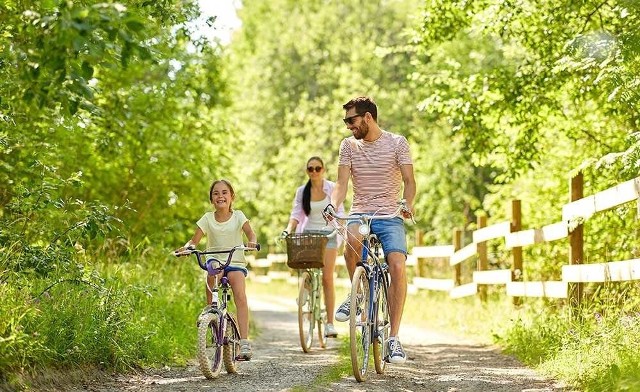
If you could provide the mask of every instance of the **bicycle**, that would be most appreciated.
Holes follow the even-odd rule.
[[[353,221],[359,221],[359,232],[363,237],[361,258],[357,263],[352,279],[349,323],[351,360],[354,376],[358,382],[366,381],[370,358],[370,350],[373,346],[373,360],[376,372],[380,374],[384,373],[389,354],[387,344],[390,333],[390,322],[388,296],[388,291],[390,282],[389,267],[387,263],[380,260],[381,244],[376,235],[371,232],[371,221],[377,219],[389,219],[398,217],[402,211],[408,211],[405,200],[401,200],[397,209],[394,213],[389,215],[361,214],[339,216],[330,204],[324,211],[326,217],[330,217],[334,220]]]
[[[194,254],[201,269],[207,271],[209,275],[216,277],[212,288],[207,282],[207,289],[212,293],[213,299],[212,304],[205,307],[198,317],[197,322],[198,335],[197,348],[197,357],[200,369],[206,378],[213,379],[218,377],[224,364],[227,373],[237,373],[239,362],[247,360],[239,355],[240,349],[240,335],[238,325],[233,314],[228,311],[228,302],[232,300],[230,290],[231,286],[225,272],[218,283],[218,276],[231,262],[232,256],[235,251],[256,251],[260,249],[259,243],[255,248],[242,245],[224,249],[199,251],[192,245],[183,251],[174,253],[177,257],[190,255]],[[228,253],[226,260],[222,261],[215,257],[205,258],[209,255],[219,255]]]
[[[327,317],[326,309],[323,305],[322,284],[322,268],[324,264],[324,253],[328,239],[326,235],[319,234],[303,233],[284,236],[287,249],[287,264],[290,268],[302,271],[300,278],[300,286],[297,301],[299,334],[301,347],[304,353],[310,352],[313,343],[314,329],[317,324],[320,349],[326,347],[328,337],[323,333],[326,329]]]

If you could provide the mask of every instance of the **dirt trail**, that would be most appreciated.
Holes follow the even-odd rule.
[[[183,368],[150,369],[136,375],[116,376],[110,378],[91,381],[64,391],[92,391],[96,392],[139,391],[169,392],[188,391],[287,391],[295,387],[308,391],[439,391],[448,392],[465,391],[542,392],[567,390],[557,383],[543,379],[511,357],[503,355],[493,347],[482,346],[451,336],[433,333],[408,326],[403,326],[401,336],[409,359],[404,365],[388,365],[384,375],[377,375],[373,369],[369,380],[364,383],[357,383],[352,375],[347,375],[327,386],[317,386],[312,383],[331,365],[337,363],[339,340],[331,339],[326,350],[314,347],[312,353],[304,354],[299,347],[295,302],[264,298],[250,300],[252,315],[262,334],[253,340],[254,359],[241,364],[239,374],[231,375],[223,372],[217,380],[207,380],[201,375],[194,362]],[[341,323],[335,326],[343,338],[348,333],[347,324]]]

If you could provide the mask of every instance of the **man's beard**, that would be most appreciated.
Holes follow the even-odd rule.
[[[367,125],[363,120],[361,125],[357,127],[357,129],[353,134],[355,138],[355,139],[360,140],[366,137],[369,131],[368,123]]]

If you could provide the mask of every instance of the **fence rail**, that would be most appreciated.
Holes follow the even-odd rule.
[[[462,231],[458,229],[453,230],[453,245],[414,246],[408,257],[406,264],[417,272],[410,282],[410,291],[421,290],[447,291],[453,299],[478,294],[486,300],[486,285],[505,285],[507,295],[513,297],[516,304],[523,297],[569,298],[576,303],[582,299],[582,283],[640,280],[640,259],[636,259],[583,264],[584,223],[596,214],[633,201],[638,202],[640,197],[640,176],[589,196],[583,197],[583,174],[579,173],[571,179],[570,202],[562,206],[562,220],[537,228],[521,229],[521,205],[519,199],[511,202],[511,220],[487,225],[485,217],[479,217],[476,230],[472,232],[472,242],[462,247]],[[560,240],[567,241],[569,253],[567,264],[561,266],[561,281],[522,281],[522,248]],[[286,269],[286,254],[269,254],[266,259],[253,260],[250,264],[266,269],[266,276],[296,280],[296,276]],[[488,269],[487,241],[504,240],[504,247],[511,252],[511,269]],[[427,262],[437,259],[447,260],[452,270],[452,278],[437,278],[420,274],[420,260]],[[461,283],[461,265],[467,265],[475,259],[471,282]],[[336,263],[337,269],[344,268],[344,258],[339,256]],[[348,278],[338,278],[338,284],[349,285]]]

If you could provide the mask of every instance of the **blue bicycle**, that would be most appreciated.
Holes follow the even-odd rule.
[[[375,219],[390,219],[398,217],[404,211],[408,211],[405,200],[401,200],[396,212],[390,215],[360,214],[339,216],[330,205],[325,211],[325,216],[341,221],[357,221],[359,225],[359,232],[362,236],[362,248],[361,259],[357,263],[352,279],[349,326],[350,330],[350,348],[353,373],[357,381],[362,382],[366,380],[370,362],[372,357],[377,374],[384,373],[389,354],[388,347],[386,343],[390,335],[390,321],[388,297],[388,291],[390,282],[389,267],[381,256],[381,244],[376,235],[371,232],[371,221]],[[343,224],[338,231],[346,240],[347,230]],[[371,347],[373,354],[371,358]]]

